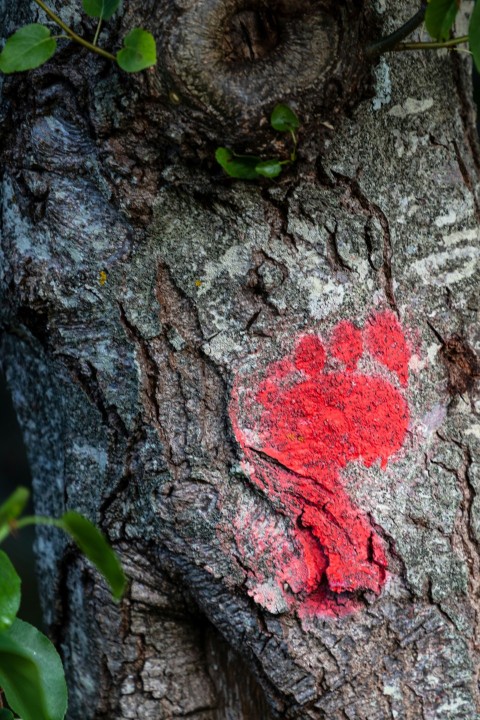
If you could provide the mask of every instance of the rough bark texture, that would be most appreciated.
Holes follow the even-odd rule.
[[[69,720],[192,718],[196,720],[263,718],[398,720],[474,719],[479,711],[480,576],[479,425],[474,383],[478,370],[479,153],[474,129],[467,62],[460,54],[392,54],[367,68],[359,38],[391,31],[418,9],[405,1],[387,0],[372,7],[356,3],[304,3],[298,32],[286,40],[288,53],[297,40],[315,80],[295,88],[290,68],[276,96],[270,85],[235,116],[225,110],[222,92],[232,84],[209,86],[208,73],[192,79],[192,40],[212,16],[214,36],[224,8],[236,8],[222,50],[235,59],[243,53],[246,78],[277,43],[282,22],[295,23],[293,3],[265,3],[252,21],[250,4],[174,1],[126,3],[122,19],[111,23],[101,38],[112,45],[129,26],[142,24],[155,32],[163,55],[158,72],[128,78],[111,66],[70,46],[43,69],[4,81],[1,117],[3,166],[0,273],[3,364],[26,439],[39,512],[55,514],[74,507],[100,524],[121,554],[132,582],[119,612],[98,577],[54,529],[39,532],[37,547],[46,622],[64,657],[70,685]],[[265,528],[266,558],[280,541],[293,542],[294,524],[282,504],[252,481],[230,423],[228,408],[236,376],[247,379],[292,350],[296,335],[315,332],[325,339],[340,319],[364,325],[373,312],[389,309],[399,317],[412,352],[408,385],[402,392],[411,410],[407,441],[385,468],[351,463],[341,477],[348,494],[382,538],[388,555],[388,581],[379,595],[367,590],[354,593],[358,611],[342,616],[298,613],[295,605],[268,603],[255,588],[275,585],[276,571],[247,543],[248,532]],[[214,147],[237,138],[242,148],[268,147],[270,134],[260,119],[276,100],[290,102],[305,119],[297,164],[276,183],[226,181],[211,160]],[[321,13],[329,15],[332,63],[320,57],[317,77],[304,32],[323,32]],[[40,14],[27,1],[13,5],[0,1],[0,24],[5,34]],[[79,30],[89,27],[71,4],[60,11]],[[253,23],[248,44],[239,40],[239,27]],[[278,82],[280,56],[265,83]],[[375,375],[380,370],[366,358],[362,372]],[[258,23],[268,30],[256,51]],[[336,92],[326,93],[330,76]]]

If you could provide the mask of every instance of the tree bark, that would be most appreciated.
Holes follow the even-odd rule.
[[[418,9],[409,2],[265,3],[259,11],[228,0],[126,3],[121,18],[107,25],[100,42],[112,48],[134,24],[154,31],[159,47],[159,70],[131,76],[69,44],[43,69],[2,80],[1,357],[28,448],[38,513],[58,514],[70,507],[86,514],[101,526],[121,555],[132,583],[119,609],[113,605],[102,581],[54,528],[39,531],[37,549],[45,620],[63,656],[70,686],[69,720],[189,718],[406,719],[474,719],[479,711],[480,571],[479,426],[475,389],[478,366],[479,153],[470,98],[469,59],[460,54],[394,53],[370,62],[365,59],[365,43],[396,28]],[[277,101],[293,106],[302,120],[298,162],[275,182],[236,182],[225,178],[212,159],[216,145],[228,144],[241,152],[289,155],[289,138],[274,134],[265,119]],[[277,442],[279,422],[296,424],[308,387],[325,409],[324,428],[311,442],[299,434]],[[6,36],[22,23],[46,20],[28,1],[10,5],[0,1],[0,24]],[[353,399],[364,414],[362,436],[335,454],[323,437],[345,442],[346,433],[327,423],[349,423]],[[51,3],[78,32],[93,30],[74,6]],[[387,449],[367,455],[386,427],[398,434]],[[368,534],[369,550],[353,580],[344,579],[365,549],[355,535]],[[386,322],[384,355],[369,336]],[[304,337],[315,337],[316,351],[300,356]],[[320,501],[322,476],[331,483],[328,502]],[[348,343],[335,342],[347,326],[353,334]],[[363,331],[364,354],[351,350]],[[317,408],[306,424],[314,438]],[[409,370],[395,363],[401,348]],[[344,553],[335,533],[347,537]]]

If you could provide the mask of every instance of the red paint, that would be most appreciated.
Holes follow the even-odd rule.
[[[313,335],[309,335],[304,337],[297,347],[295,354],[295,358],[294,363],[296,368],[303,371],[307,374],[319,372],[324,366],[326,355],[323,345],[318,337]]]
[[[358,605],[358,593],[367,589],[379,593],[385,581],[387,561],[382,540],[366,517],[352,502],[342,483],[341,472],[350,462],[357,461],[368,467],[378,460],[384,469],[389,458],[402,447],[409,420],[408,405],[391,378],[357,372],[355,368],[362,355],[364,342],[375,359],[398,377],[402,384],[406,384],[409,352],[402,329],[393,313],[387,311],[371,317],[363,332],[349,322],[340,322],[332,332],[328,348],[335,361],[328,360],[322,339],[312,334],[299,337],[292,355],[266,367],[256,387],[253,377],[247,377],[243,389],[238,381],[232,397],[231,416],[236,436],[244,451],[250,475],[280,510],[292,521],[292,549],[288,560],[277,542],[271,550],[276,579],[290,605],[300,603],[302,612],[326,615],[351,613]],[[257,590],[253,595],[262,605],[262,593]]]
[[[408,381],[408,365],[410,358],[410,352],[408,347],[401,327],[396,316],[391,311],[385,311],[374,316],[367,325],[366,332],[366,336],[367,346],[370,352],[378,361],[382,363],[391,371],[396,373],[402,385],[406,385]]]
[[[348,371],[352,371],[356,369],[357,364],[363,353],[363,343],[361,331],[348,321],[342,321],[336,327],[333,332],[330,347],[330,352],[343,363]]]

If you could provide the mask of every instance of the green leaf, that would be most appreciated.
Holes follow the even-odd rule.
[[[12,712],[7,709],[3,708],[1,709],[0,710],[0,720],[14,720],[14,716]]]
[[[27,504],[30,496],[30,492],[27,488],[20,486],[14,491],[0,507],[0,529],[20,516]]]
[[[7,554],[0,550],[0,632],[6,630],[14,621],[20,606],[21,594],[21,581]]]
[[[16,619],[9,629],[0,634],[0,685],[3,689],[9,706],[24,720],[64,720],[67,706],[67,691],[62,663],[60,658],[52,643],[34,627],[20,620]]]
[[[472,53],[477,70],[480,72],[480,0],[477,0],[474,6],[469,25],[469,48]]]
[[[88,16],[96,18],[101,18],[108,21],[118,9],[121,3],[121,0],[82,0],[83,9]]]
[[[57,47],[57,41],[52,37],[48,28],[39,24],[28,24],[16,31],[7,41],[0,55],[0,70],[4,73],[10,73],[23,71],[36,68],[43,64],[52,57]]]
[[[125,589],[126,579],[120,562],[117,555],[111,548],[103,534],[86,518],[78,513],[72,511],[65,514],[59,519],[65,531],[70,534],[84,554],[102,574],[109,584],[114,600],[120,600]]]
[[[261,162],[261,158],[254,156],[237,156],[230,149],[223,147],[218,147],[215,153],[216,160],[222,167],[229,176],[239,179],[248,180],[258,179],[259,175],[256,170],[256,166]]]
[[[425,22],[426,28],[431,37],[442,42],[448,39],[456,17],[460,4],[460,0],[430,0],[427,7],[425,17]]]
[[[300,126],[300,122],[297,116],[291,108],[283,104],[278,104],[274,109],[271,115],[270,122],[272,127],[276,130],[282,132],[292,132]]]
[[[120,67],[127,72],[137,72],[155,65],[157,61],[156,54],[156,43],[151,33],[139,28],[134,28],[123,40],[124,48],[117,53],[117,62]]]
[[[255,167],[255,170],[258,174],[268,178],[274,178],[278,176],[282,171],[282,166],[279,160],[275,159],[270,159],[257,164]]]

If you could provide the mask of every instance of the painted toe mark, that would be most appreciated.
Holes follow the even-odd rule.
[[[320,372],[324,366],[326,354],[323,345],[318,336],[314,335],[307,335],[300,340],[297,346],[295,354],[295,366],[298,370],[302,370],[307,374],[314,374]]]
[[[374,358],[383,364],[392,372],[396,373],[402,385],[406,386],[408,381],[408,365],[411,355],[401,326],[395,314],[390,310],[374,315],[367,324],[365,332],[367,347]]]
[[[337,325],[332,334],[332,338],[330,344],[330,350],[333,355],[343,363],[348,371],[354,371],[363,352],[362,332],[349,321],[342,321]]]

